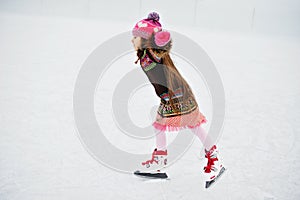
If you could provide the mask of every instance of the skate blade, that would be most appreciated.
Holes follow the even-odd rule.
[[[212,186],[210,185],[213,185],[224,173],[226,169],[225,167],[222,167],[219,173],[216,178],[210,181],[206,181],[205,187],[206,189],[210,187]]]
[[[142,172],[137,170],[137,171],[134,172],[134,176],[135,175],[142,178],[156,180],[169,180],[169,178],[167,174],[168,173],[160,172],[151,173],[147,172]]]

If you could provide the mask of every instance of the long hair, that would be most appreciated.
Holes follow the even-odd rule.
[[[171,41],[164,46],[162,47],[157,46],[154,41],[154,34],[152,34],[150,38],[147,40],[143,38],[142,39],[141,45],[141,49],[137,50],[137,55],[138,59],[136,62],[143,56],[145,48],[150,50],[154,53],[161,58],[161,64],[163,65],[166,78],[167,85],[166,87],[168,88],[169,100],[171,105],[174,110],[180,112],[180,108],[175,108],[174,103],[174,98],[173,98],[175,90],[181,88],[183,97],[185,99],[192,98],[194,101],[195,99],[194,95],[190,87],[186,81],[182,76],[176,67],[172,60],[170,56],[170,51],[172,47],[172,41]]]

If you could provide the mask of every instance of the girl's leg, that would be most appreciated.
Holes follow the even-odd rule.
[[[210,150],[213,146],[214,145],[212,140],[208,135],[205,129],[199,125],[200,126],[198,126],[191,128],[192,132],[199,138],[206,150]]]
[[[166,166],[167,162],[166,137],[166,132],[163,130],[161,130],[154,128],[154,131],[156,135],[156,147],[153,152],[152,155],[151,159],[147,160],[146,161],[141,163],[143,168],[142,170],[150,170],[150,171],[154,170],[154,171],[163,169]]]
[[[219,152],[216,145],[214,144],[212,139],[211,138],[207,133],[204,128],[200,127],[202,126],[196,126],[198,127],[191,128],[191,129],[196,136],[200,139],[203,144],[205,148],[205,158],[207,162],[206,166],[203,168],[204,176],[206,183],[205,187],[208,188],[211,184],[215,182],[215,180],[223,174],[226,169],[225,169],[219,156]]]
[[[157,129],[154,128],[154,129],[156,136],[156,146],[157,150],[160,150],[165,151],[167,146],[166,133],[165,131]]]

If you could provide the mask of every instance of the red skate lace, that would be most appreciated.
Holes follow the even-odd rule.
[[[142,163],[142,165],[146,165],[150,163],[151,164],[154,162],[158,163],[159,162],[154,159],[155,158],[155,154],[157,150],[155,149],[153,153],[152,152],[152,157],[149,161],[148,159],[147,161]]]
[[[155,157],[157,150],[156,148],[152,154],[152,158],[151,159],[141,163],[143,164],[141,165],[146,165],[150,163],[151,164],[154,162],[158,164],[158,162],[159,161],[155,160]]]
[[[150,163],[151,164],[154,162],[158,163],[159,162],[154,159],[154,155],[152,155],[152,159],[151,160],[147,160],[147,161],[142,163],[142,165],[146,165]]]
[[[206,168],[205,166],[204,169],[205,173],[210,173],[212,169],[213,170],[214,168],[214,162],[219,160],[217,159],[219,158],[215,157],[214,158],[213,151],[215,149],[215,145],[210,151],[206,152],[205,158],[206,157],[208,160]]]

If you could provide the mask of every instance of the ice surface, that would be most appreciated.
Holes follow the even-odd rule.
[[[81,143],[75,127],[73,112],[73,93],[75,81],[82,64],[90,53],[105,40],[116,34],[130,29],[131,24],[93,20],[57,17],[40,17],[20,15],[2,12],[0,16],[0,108],[1,112],[0,149],[0,200],[20,199],[24,200],[57,199],[139,199],[249,199],[300,199],[299,185],[300,149],[299,145],[300,121],[299,107],[300,97],[299,57],[300,53],[299,38],[292,37],[261,35],[255,33],[241,34],[230,32],[207,32],[186,28],[180,30],[204,48],[215,63],[224,85],[226,97],[226,117],[222,136],[218,142],[224,162],[228,169],[219,182],[209,190],[205,190],[200,166],[203,160],[199,159],[202,146],[197,139],[183,157],[169,168],[170,181],[154,182],[143,181],[131,175],[114,171],[102,165],[91,156]],[[121,141],[114,125],[107,128],[107,138],[116,145],[129,151],[137,149],[143,153],[151,150],[154,140],[136,143],[136,146],[128,145],[125,138]],[[196,91],[202,110],[210,119],[211,107],[208,94],[202,82],[189,76],[189,71],[179,67]],[[99,93],[94,109],[99,121],[107,119],[100,112],[111,113],[111,109],[101,106]],[[150,122],[152,105],[147,105],[150,114],[132,118],[140,127]],[[151,86],[139,91],[143,96],[148,95],[147,103],[156,102]],[[134,55],[120,61],[124,67],[133,68]],[[141,103],[134,107],[129,102],[129,112],[134,113],[145,108]],[[105,83],[102,89],[110,94],[111,86]],[[117,81],[115,76],[109,75],[112,81]]]

